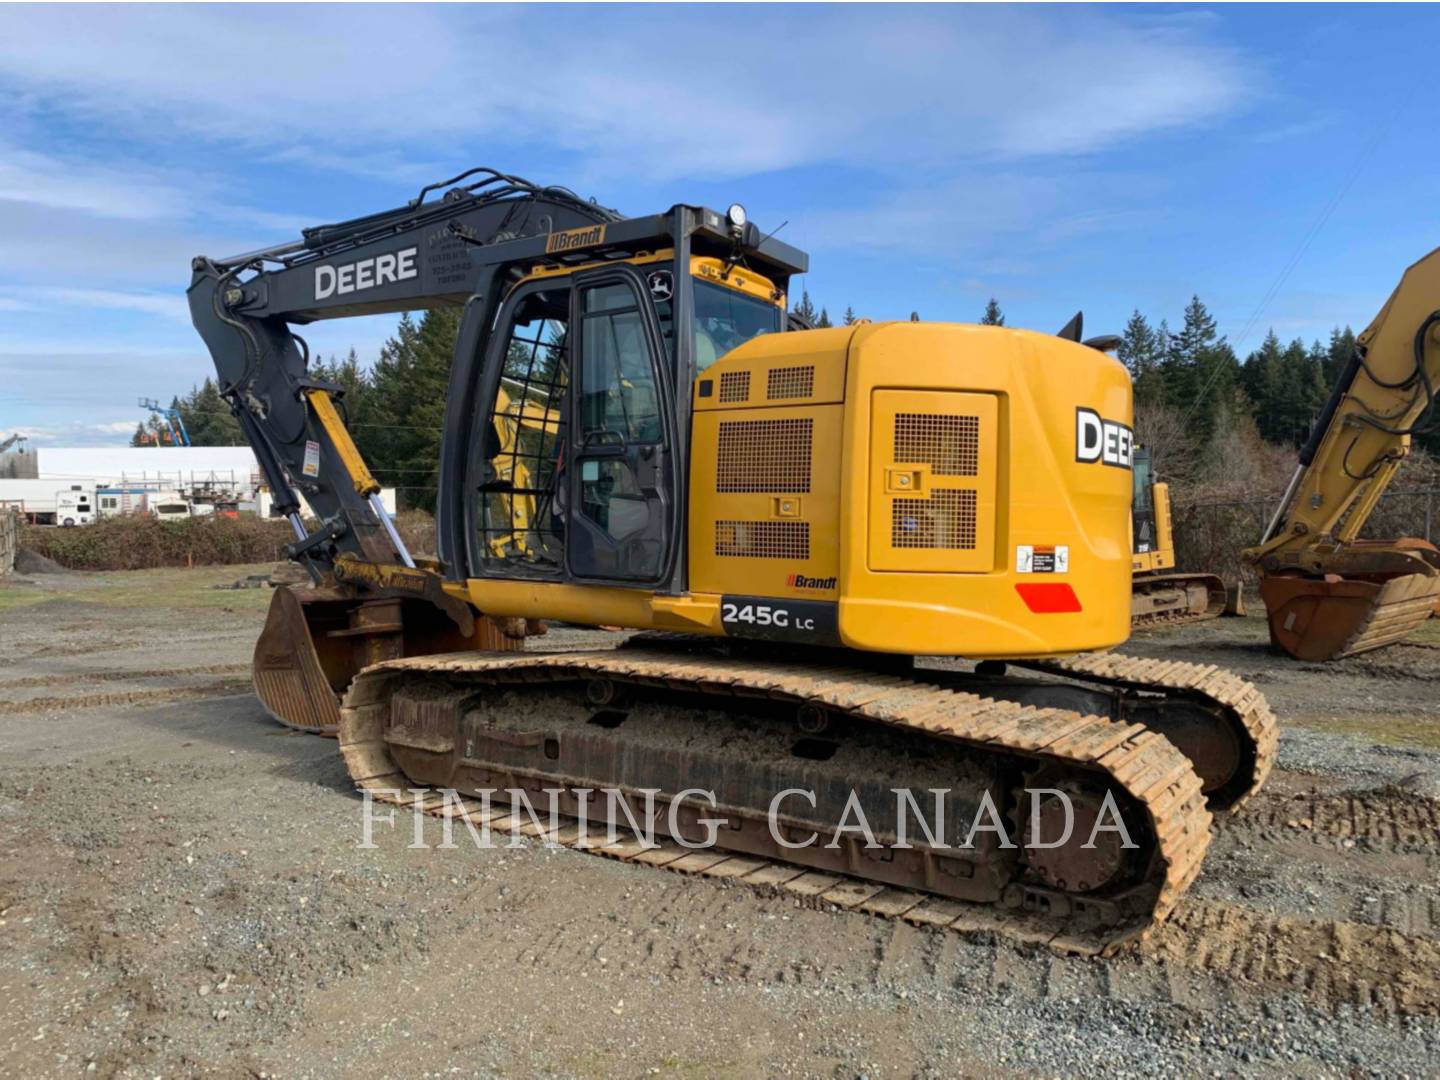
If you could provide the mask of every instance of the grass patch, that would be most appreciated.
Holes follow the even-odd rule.
[[[1431,645],[1440,646],[1440,618],[1432,617],[1424,623],[1414,632],[1405,639],[1405,643]]]
[[[52,599],[54,594],[46,590],[30,586],[0,583],[0,611],[22,608]]]
[[[269,605],[273,590],[269,588],[226,589],[214,587],[230,584],[251,574],[269,573],[273,562],[230,566],[43,575],[0,586],[0,611],[54,602],[93,604],[109,608],[235,611],[264,611]]]
[[[1293,725],[1323,732],[1357,738],[1375,744],[1403,747],[1420,747],[1428,749],[1440,749],[1440,717],[1382,713],[1364,713],[1340,715],[1309,713],[1283,715],[1282,725]]]

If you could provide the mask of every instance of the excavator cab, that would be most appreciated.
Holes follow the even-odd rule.
[[[679,557],[682,451],[676,397],[677,324],[689,336],[695,371],[703,371],[733,349],[762,334],[782,331],[783,295],[772,282],[748,270],[728,270],[719,259],[692,255],[688,269],[677,265],[671,253],[579,267],[567,273],[534,269],[508,292],[484,349],[482,370],[500,374],[488,379],[481,428],[483,445],[476,459],[471,531],[479,537],[478,577],[663,586]],[[676,318],[677,293],[688,288],[687,317]]]

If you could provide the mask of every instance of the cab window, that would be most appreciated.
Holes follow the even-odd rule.
[[[652,443],[660,441],[662,435],[660,406],[644,326],[636,295],[628,284],[622,283],[584,290],[583,333],[584,366],[581,408],[584,441],[605,444]]]
[[[704,370],[730,351],[761,334],[779,332],[782,310],[774,304],[728,287],[697,279],[694,283],[695,311],[694,315],[695,363],[697,372]]]

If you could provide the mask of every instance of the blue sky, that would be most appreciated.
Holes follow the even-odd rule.
[[[812,253],[805,287],[834,314],[974,321],[994,294],[1012,325],[1055,331],[1080,307],[1089,333],[1120,329],[1132,309],[1173,320],[1197,292],[1243,351],[1273,326],[1282,336],[1324,337],[1335,323],[1366,324],[1409,263],[1440,243],[1433,49],[1436,9],[1421,6],[831,7],[83,7],[0,7],[0,434],[24,429],[37,445],[125,442],[138,419],[137,396],[170,397],[206,377],[211,365],[184,312],[189,259],[291,239],[301,227],[402,204],[423,184],[479,163],[576,190],[629,213],[649,213],[677,202],[744,203],[757,223]],[[366,318],[309,327],[312,349],[374,357],[394,319]]]

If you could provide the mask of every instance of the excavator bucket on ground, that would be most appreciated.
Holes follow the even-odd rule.
[[[1440,575],[1416,573],[1379,580],[1368,580],[1329,574],[1322,579],[1287,575],[1267,576],[1261,581],[1260,592],[1267,611],[1272,643],[1298,659],[1312,661],[1335,660],[1403,640],[1435,613],[1440,597]]]
[[[474,618],[469,634],[448,612],[425,599],[359,596],[341,587],[280,587],[275,590],[264,627],[256,644],[252,666],[253,688],[268,713],[282,724],[300,730],[334,737],[339,723],[339,701],[357,673],[383,660],[474,650],[510,651],[520,644],[504,635],[490,619]]]

